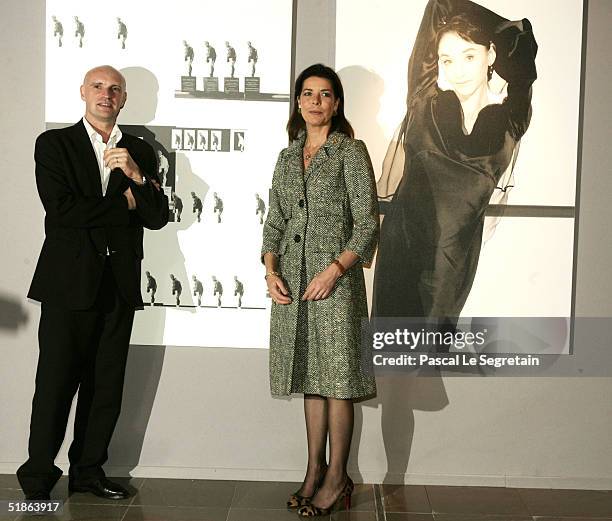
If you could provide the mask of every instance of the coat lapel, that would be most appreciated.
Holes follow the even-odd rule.
[[[305,178],[303,168],[302,150],[306,137],[305,132],[301,132],[295,140],[290,145],[288,149],[288,163],[287,172],[289,177],[287,181],[292,185],[300,189],[296,190],[300,193],[304,193]]]
[[[344,139],[344,134],[334,131],[329,135],[327,140],[321,147],[311,162],[307,170],[306,169],[305,180],[306,184],[312,183],[320,174],[328,160],[328,159],[332,157]]]
[[[77,175],[80,175],[85,189],[88,195],[95,195],[102,196],[101,178],[95,153],[86,129],[82,121],[74,125],[75,152],[78,160]]]

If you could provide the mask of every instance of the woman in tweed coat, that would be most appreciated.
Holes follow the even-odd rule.
[[[291,145],[280,153],[273,177],[268,216],[264,225],[262,255],[267,270],[266,279],[270,295],[273,299],[270,336],[270,382],[272,395],[303,393],[308,445],[308,467],[302,487],[289,499],[288,506],[298,508],[300,514],[310,516],[326,512],[339,497],[350,498],[352,483],[346,472],[353,426],[353,399],[376,394],[373,375],[363,373],[361,365],[361,319],[367,317],[367,303],[362,265],[371,263],[377,242],[379,227],[375,182],[368,152],[363,142],[353,139],[353,130],[344,115],[343,89],[336,72],[318,63],[304,70],[296,81],[297,103],[287,125]],[[329,469],[326,461],[326,446],[328,433],[330,441]]]

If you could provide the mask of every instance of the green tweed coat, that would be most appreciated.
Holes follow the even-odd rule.
[[[271,251],[279,256],[279,270],[290,291],[293,303],[286,305],[272,304],[270,335],[270,385],[273,396],[303,393],[346,399],[373,395],[376,391],[374,377],[361,371],[361,319],[367,317],[367,303],[362,264],[370,264],[376,248],[379,230],[379,219],[374,174],[365,144],[338,132],[332,132],[304,173],[302,155],[305,133],[280,153],[273,177],[268,213],[263,232],[262,255]],[[354,251],[361,259],[339,279],[330,296],[323,300],[302,302],[301,297],[312,278],[328,266],[344,250]]]

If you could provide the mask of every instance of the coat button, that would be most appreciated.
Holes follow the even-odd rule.
[[[303,199],[300,199],[298,203],[299,207],[302,208],[304,207],[304,203],[305,204]]]
[[[297,243],[298,242],[300,242],[301,238],[302,237],[298,234],[297,233],[294,237],[294,241]]]

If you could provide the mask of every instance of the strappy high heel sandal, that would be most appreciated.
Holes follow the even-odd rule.
[[[291,495],[287,501],[286,505],[288,509],[298,509],[309,504],[313,496],[306,496],[300,495],[297,491]],[[325,474],[327,470],[327,466],[325,466],[322,471],[318,479],[314,489],[315,493],[323,481]]]
[[[339,495],[331,506],[327,508],[318,507],[310,503],[299,508],[297,514],[303,517],[317,517],[330,515],[331,511],[337,509],[344,499],[344,505],[346,510],[350,510],[351,504],[351,498],[354,488],[354,484],[350,477],[347,477],[347,480]]]
[[[291,495],[287,501],[286,505],[288,509],[297,509],[308,504],[312,498],[312,496],[303,496],[296,492]]]

